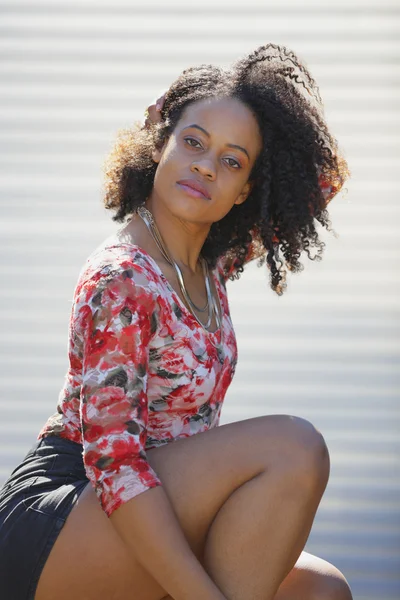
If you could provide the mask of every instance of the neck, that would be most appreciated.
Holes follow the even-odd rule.
[[[178,218],[165,210],[160,202],[156,203],[149,197],[146,201],[144,206],[151,212],[162,241],[170,256],[178,265],[182,270],[194,275],[202,273],[202,267],[199,259],[202,247],[209,232],[209,227],[199,229],[199,227]]]

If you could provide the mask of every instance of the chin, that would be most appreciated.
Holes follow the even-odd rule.
[[[202,217],[204,218],[209,212],[209,205],[205,205],[200,198],[196,203],[196,198],[171,196],[166,204],[169,211],[176,217],[181,218],[184,220],[197,220],[202,221]]]

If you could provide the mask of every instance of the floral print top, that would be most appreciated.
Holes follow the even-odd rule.
[[[90,255],[82,269],[75,289],[69,327],[68,345],[69,365],[57,404],[57,412],[48,418],[36,439],[55,434],[83,445],[82,457],[86,473],[94,488],[107,517],[125,502],[148,489],[163,484],[147,461],[146,450],[166,444],[218,426],[223,401],[234,374],[238,356],[236,339],[230,315],[225,281],[236,271],[235,257],[227,255],[219,260],[211,274],[221,302],[223,317],[224,344],[219,351],[216,343],[221,341],[221,328],[212,333],[205,331],[178,296],[152,257],[138,246],[109,238]],[[255,229],[245,263],[261,256],[266,252]],[[327,204],[336,193],[336,189],[319,175],[319,182]],[[279,244],[279,230],[272,241]]]
[[[220,260],[214,270],[210,270],[221,302],[223,317],[224,344],[219,351],[216,344],[221,340],[221,328],[211,333],[204,330],[173,289],[152,257],[138,246],[116,240],[109,244],[108,240],[91,254],[80,272],[74,294],[69,326],[68,345],[69,365],[57,404],[57,410],[46,422],[36,439],[55,434],[83,445],[82,457],[87,476],[93,485],[103,509],[108,517],[122,504],[139,494],[163,483],[147,461],[146,450],[201,432],[218,425],[224,397],[233,377],[237,361],[237,345],[229,310],[226,288],[226,277]]]

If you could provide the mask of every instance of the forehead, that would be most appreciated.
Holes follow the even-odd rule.
[[[197,124],[204,128],[213,138],[217,138],[224,143],[240,144],[248,150],[251,156],[255,157],[261,148],[262,143],[261,136],[256,119],[249,108],[239,100],[234,98],[207,98],[195,102],[186,107],[177,126],[179,131],[191,124]]]

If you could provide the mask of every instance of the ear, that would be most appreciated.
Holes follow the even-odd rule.
[[[248,181],[243,188],[243,190],[235,201],[234,204],[239,205],[243,203],[247,198],[251,192],[252,188],[253,188],[254,182],[252,182]]]
[[[168,142],[168,137],[166,137],[161,147],[159,148],[154,148],[151,153],[153,161],[157,163],[159,163],[166,147]]]

